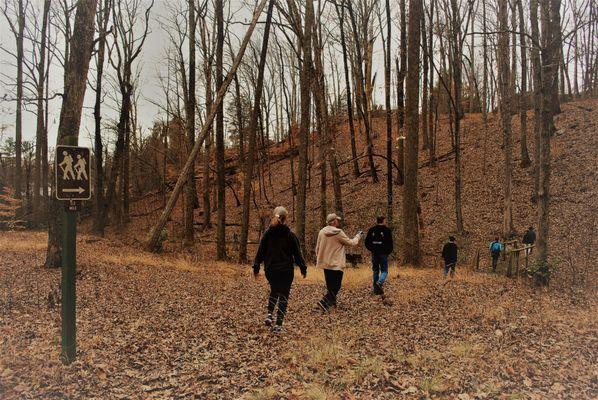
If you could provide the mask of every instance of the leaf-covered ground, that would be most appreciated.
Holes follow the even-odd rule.
[[[313,308],[322,291],[321,271],[309,269],[307,281],[297,279],[292,291],[288,318],[283,335],[274,336],[261,324],[266,298],[266,280],[254,281],[246,268],[230,264],[205,263],[188,257],[150,255],[109,240],[99,240],[83,235],[79,238],[78,313],[78,361],[67,367],[59,362],[60,314],[55,295],[60,271],[40,269],[44,254],[45,235],[34,233],[1,233],[0,304],[0,399],[146,399],[150,398],[223,399],[392,399],[425,397],[470,399],[479,398],[596,398],[598,394],[598,327],[595,298],[590,295],[572,298],[555,289],[536,290],[524,281],[459,269],[456,281],[445,284],[438,270],[392,269],[387,295],[393,306],[385,306],[370,293],[368,267],[348,271],[339,308],[325,316]]]

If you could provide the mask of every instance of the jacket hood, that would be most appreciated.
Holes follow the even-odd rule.
[[[323,228],[324,234],[328,237],[334,236],[338,234],[342,231],[340,228],[334,227],[329,225]]]

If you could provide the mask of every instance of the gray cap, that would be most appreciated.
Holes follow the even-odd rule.
[[[334,213],[330,213],[332,214],[328,214],[326,218],[326,221],[329,225],[332,221],[337,220],[342,220],[342,218],[336,214]]]

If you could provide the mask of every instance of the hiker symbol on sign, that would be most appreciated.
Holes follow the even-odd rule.
[[[67,146],[61,145],[56,148],[56,197],[60,200],[87,200],[91,198],[90,166],[90,149],[85,147]]]

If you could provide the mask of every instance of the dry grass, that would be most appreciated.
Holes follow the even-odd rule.
[[[25,252],[35,250],[35,251],[45,249],[47,248],[47,236],[45,233],[37,232],[0,232],[0,248],[6,251]]]

